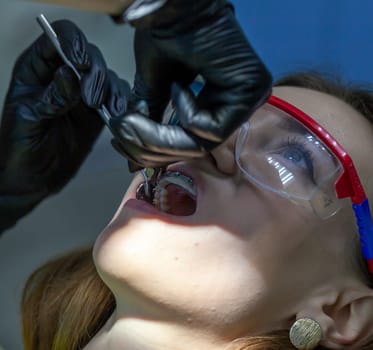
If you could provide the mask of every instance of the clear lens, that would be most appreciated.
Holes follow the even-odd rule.
[[[235,154],[237,163],[241,170],[249,180],[266,189],[287,198],[300,205],[312,208],[317,215],[323,218],[333,215],[339,208],[340,202],[335,192],[335,182],[342,171],[342,167],[339,161],[329,150],[321,140],[295,118],[271,105],[267,104],[259,109],[240,130],[237,140]]]

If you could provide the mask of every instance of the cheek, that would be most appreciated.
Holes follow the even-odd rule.
[[[254,188],[244,189],[244,188],[237,192],[233,206],[229,206],[230,210],[222,211],[217,216],[218,220],[233,233],[244,240],[247,251],[248,262],[258,267],[264,277],[271,281],[276,281],[277,277],[283,271],[287,269],[289,264],[293,264],[303,253],[307,248],[308,242],[312,240],[316,227],[319,227],[319,221],[312,212],[293,203],[287,199],[266,191],[258,190]]]
[[[276,232],[287,227],[286,231],[290,236],[297,225],[303,225],[304,213],[300,208],[286,199],[265,190],[259,189],[255,186],[246,182],[234,189],[223,188],[216,188],[216,193],[220,193],[218,199],[209,196],[209,202],[203,203],[204,207],[210,208],[209,215],[212,220],[222,227],[224,227],[234,234],[246,240],[250,240],[263,235],[266,231],[266,235],[270,236],[272,240],[282,239]]]

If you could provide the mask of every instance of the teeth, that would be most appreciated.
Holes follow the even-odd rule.
[[[175,172],[167,171],[161,178],[158,183],[158,185],[165,187],[170,183],[176,184],[177,185],[183,188],[187,191],[193,196],[196,196],[196,190],[192,179],[178,172]]]
[[[168,197],[168,192],[166,188],[162,188],[158,186],[154,189],[153,205],[163,212],[168,212],[170,208],[170,207],[168,204],[167,195]]]
[[[194,198],[196,195],[196,190],[192,179],[178,172],[167,171],[159,180],[158,183],[154,189],[153,204],[156,207],[160,210],[167,213],[170,209],[168,202],[168,196],[167,185],[171,184],[175,184],[181,187],[190,193]]]

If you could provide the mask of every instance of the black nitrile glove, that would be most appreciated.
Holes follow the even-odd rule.
[[[108,70],[100,51],[94,46],[88,43],[83,33],[70,21],[57,21],[53,25],[65,53],[81,74],[82,78],[80,83],[71,69],[64,65],[57,52],[44,34],[40,37],[18,58],[14,68],[10,85],[4,105],[0,129],[0,232],[14,225],[18,219],[25,215],[46,197],[61,190],[76,173],[91,150],[103,127],[103,123],[95,110],[85,105],[99,106],[104,102],[113,116],[123,115],[126,109],[129,87],[127,83],[118,79],[114,73]]]
[[[269,96],[271,91],[272,77],[252,48],[235,18],[231,6],[224,0],[169,0],[166,4],[154,13],[131,23],[137,27],[135,37],[136,75],[129,114],[113,121],[112,126],[115,137],[112,144],[125,156],[140,166],[161,166],[173,162],[203,155],[227,139]],[[160,123],[165,107],[171,95],[181,126],[165,126]],[[205,85],[197,99],[187,89],[198,73],[205,79]],[[149,118],[135,111],[135,106],[142,100],[146,101],[149,109]]]

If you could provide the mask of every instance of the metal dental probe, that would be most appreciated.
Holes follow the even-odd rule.
[[[152,167],[143,168],[141,171],[145,179],[144,183],[138,187],[136,197],[139,199],[147,200],[150,204],[152,201],[152,192],[161,174],[165,171],[166,167],[163,167],[158,167],[150,168]],[[161,124],[166,124],[175,125],[173,118],[174,114],[171,103],[171,101],[166,108],[162,120]],[[149,115],[149,112],[145,101],[141,101],[139,105],[141,113],[145,115]]]
[[[55,48],[66,65],[71,68],[79,80],[81,80],[81,76],[70,60],[69,60],[63,51],[61,46],[57,35],[48,21],[44,15],[40,14],[36,19],[39,24]],[[100,106],[102,107],[96,109],[99,114],[103,120],[106,126],[110,129],[109,121],[111,118],[111,116],[105,105]]]
[[[64,53],[60,43],[57,35],[50,24],[46,17],[41,13],[36,19],[38,23],[53,45],[66,65],[71,68],[74,73],[79,80],[81,80],[81,75],[72,63]],[[111,118],[111,116],[105,105],[101,105],[101,107],[96,109],[96,110],[101,117],[105,124],[110,130],[110,126],[109,122]],[[149,179],[152,176],[151,171],[147,171],[147,169],[142,169],[141,172],[144,178],[145,184],[144,190],[147,196],[150,196],[150,192]]]
[[[146,175],[148,181],[145,181],[144,185],[144,189],[145,193],[148,198],[151,198],[150,193],[150,186],[154,184],[157,180],[160,175],[165,171],[166,167],[164,166],[165,167],[147,168],[142,169],[143,174],[144,178]],[[164,113],[161,123],[166,125],[167,124],[172,124],[172,118],[174,114],[171,105],[171,103],[169,103]]]

